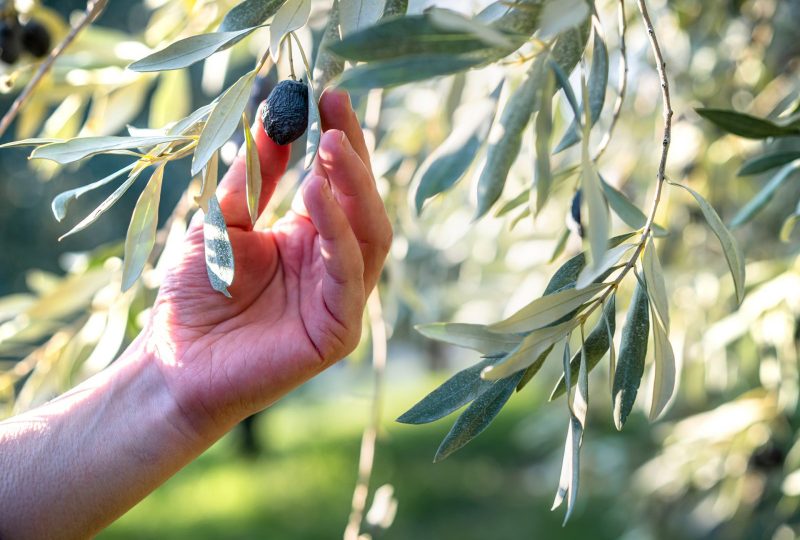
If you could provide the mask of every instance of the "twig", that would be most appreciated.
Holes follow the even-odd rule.
[[[644,248],[651,233],[656,213],[661,199],[665,178],[665,171],[671,139],[671,133],[673,112],[671,104],[669,82],[666,73],[666,67],[654,28],[647,9],[646,0],[636,0],[647,30],[655,59],[661,87],[663,102],[664,132],[662,142],[662,149],[656,179],[656,189],[649,214],[634,252],[619,274],[599,297],[599,301],[583,314],[584,320],[615,290],[627,274],[635,265]]]
[[[619,47],[621,56],[619,73],[620,81],[620,85],[611,120],[607,131],[599,144],[593,159],[596,162],[604,153],[608,147],[612,138],[613,132],[619,119],[626,94],[628,74],[627,51],[625,38],[626,30],[625,0],[619,0],[618,10]]]
[[[367,301],[367,308],[371,330],[373,362],[373,393],[370,422],[363,432],[360,452],[357,483],[353,495],[350,515],[344,534],[344,540],[358,540],[369,491],[369,486],[374,460],[376,438],[381,419],[383,386],[383,379],[387,356],[387,339],[378,287],[376,286],[371,293]]]
[[[108,0],[89,0],[83,16],[62,41],[52,50],[47,58],[43,61],[34,75],[27,84],[0,121],[0,138],[4,135],[8,128],[40,82],[53,66],[55,61],[74,40],[82,30],[96,19],[107,6]]]

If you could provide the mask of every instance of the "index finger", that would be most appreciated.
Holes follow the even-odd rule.
[[[323,130],[336,129],[344,132],[348,140],[372,176],[372,171],[369,152],[360,123],[353,109],[348,92],[328,88],[324,91],[319,102],[319,107]]]

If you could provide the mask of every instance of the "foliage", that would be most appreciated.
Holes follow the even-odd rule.
[[[632,16],[614,2],[548,1],[490,2],[476,14],[436,8],[406,14],[406,2],[351,0],[334,2],[247,0],[238,4],[166,2],[153,13],[144,37],[149,52],[129,58],[98,56],[97,66],[113,66],[118,84],[104,84],[100,67],[89,73],[97,81],[93,92],[69,86],[68,78],[55,72],[55,87],[69,93],[40,130],[49,102],[62,97],[37,94],[16,125],[19,140],[5,146],[33,145],[31,159],[48,161],[49,172],[101,154],[121,156],[130,161],[105,178],[63,192],[52,201],[53,214],[61,222],[78,199],[123,178],[114,192],[66,234],[84,230],[119,201],[148,167],[155,167],[132,214],[124,247],[88,256],[49,291],[3,299],[0,350],[24,360],[5,375],[4,395],[10,412],[26,407],[109,363],[138,327],[136,315],[152,301],[170,246],[184,229],[190,204],[184,204],[164,232],[155,231],[164,168],[190,156],[194,205],[204,212],[209,284],[224,295],[236,274],[229,241],[214,193],[224,148],[232,137],[241,137],[248,162],[248,206],[256,223],[258,159],[250,136],[248,104],[262,79],[273,73],[295,76],[292,51],[299,52],[310,88],[308,137],[291,175],[298,179],[314,160],[321,128],[316,101],[329,84],[351,90],[374,145],[376,176],[401,238],[382,286],[390,325],[400,333],[409,322],[426,322],[417,328],[427,338],[477,351],[477,363],[462,369],[397,419],[410,424],[431,423],[463,408],[435,454],[436,462],[448,457],[481,434],[524,387],[547,386],[552,401],[565,394],[568,425],[556,503],[567,502],[567,518],[574,512],[580,477],[582,441],[591,417],[589,381],[607,377],[609,390],[591,402],[606,406],[617,428],[636,417],[636,396],[646,394],[650,419],[690,413],[697,402],[677,400],[682,373],[731,348],[754,354],[753,343],[783,351],[791,342],[786,320],[800,311],[792,298],[775,303],[769,293],[796,280],[792,252],[766,269],[744,264],[756,240],[730,230],[752,223],[789,184],[800,164],[796,142],[800,129],[800,102],[787,100],[769,114],[743,114],[705,94],[696,119],[679,119],[679,129],[715,126],[733,136],[764,141],[764,148],[741,164],[742,177],[778,172],[745,203],[713,187],[694,171],[717,165],[706,157],[669,154],[672,113],[670,103],[663,138],[651,145],[652,125],[639,129],[635,107],[624,100],[627,75],[626,24],[642,41],[666,23],[687,32],[705,15],[694,13],[688,0],[672,8],[658,9],[654,31],[645,12]],[[218,86],[216,99],[194,110],[168,105],[188,88],[188,71],[228,57],[238,60],[232,84]],[[664,68],[657,43],[655,69],[649,48],[636,51],[638,77],[681,95],[677,116],[686,115],[687,74],[692,68],[669,61],[666,76],[654,77]],[[546,257],[530,252],[522,271],[478,255],[488,245],[497,257],[527,248],[543,237],[554,240]],[[520,275],[568,253],[572,256],[558,266],[543,290],[520,283]],[[117,135],[144,105],[138,96],[155,85],[149,126]],[[726,263],[733,279],[714,289],[715,302],[707,302],[703,279]],[[580,235],[560,225],[574,194],[579,193]],[[702,216],[718,243],[693,251],[709,235],[690,222]],[[782,318],[780,338],[752,326]],[[785,219],[780,238],[789,240],[800,206]],[[63,294],[67,307],[55,315],[40,306],[58,306],[50,294]],[[454,257],[451,246],[467,237],[477,245]],[[635,146],[643,156],[635,172],[626,148]],[[481,300],[493,307],[478,314],[465,308]],[[792,391],[783,380],[777,384],[785,406]],[[295,185],[289,185],[270,210],[283,206]],[[615,32],[606,31],[616,9],[621,9]],[[697,399],[695,382],[679,394]],[[184,21],[168,32],[159,20]],[[595,369],[609,355],[607,376]],[[771,412],[759,421],[770,424],[781,413]],[[88,333],[89,325],[105,324],[102,333]],[[470,322],[427,323],[440,317]],[[665,456],[674,451],[671,439],[663,445]],[[617,332],[617,312],[628,314]],[[664,53],[676,54],[661,36]],[[75,289],[88,275],[97,280]],[[71,366],[63,378],[56,365]],[[686,294],[701,299],[687,306]],[[504,316],[500,304],[512,297]],[[679,423],[666,429],[685,433]],[[635,179],[623,187],[620,176]]]

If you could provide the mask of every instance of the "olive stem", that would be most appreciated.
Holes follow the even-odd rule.
[[[51,51],[49,55],[41,64],[36,72],[12,104],[0,121],[0,137],[2,137],[46,74],[50,71],[56,60],[75,39],[81,31],[96,19],[107,6],[108,0],[88,0],[83,16],[62,41]]]
[[[290,37],[294,39],[296,43],[300,53],[306,73],[307,81],[309,85],[311,84],[312,72],[308,60],[301,43],[298,37],[294,32],[290,32]],[[292,75],[294,76],[294,71],[292,71]],[[291,49],[291,43],[290,45],[290,51]]]
[[[661,50],[646,4],[646,0],[636,0],[647,30],[655,60],[661,88],[663,107],[664,129],[661,155],[656,177],[656,189],[649,214],[634,252],[621,271],[606,290],[599,297],[600,302],[596,304],[583,315],[585,321],[597,306],[602,304],[611,293],[617,289],[622,280],[630,270],[634,268],[651,234],[656,212],[660,203],[665,179],[665,171],[671,139],[673,110],[671,104],[669,83],[666,72],[666,65]]]
[[[292,80],[296,80],[296,77],[294,68],[293,53],[292,41],[288,36],[285,39],[287,45],[288,53],[288,57],[290,72],[290,76]]]

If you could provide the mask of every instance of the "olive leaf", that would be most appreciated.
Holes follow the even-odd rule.
[[[473,35],[485,43],[490,46],[511,49],[516,48],[511,38],[499,30],[478,20],[467,18],[460,14],[449,9],[439,8],[434,8],[425,11],[433,25],[445,31],[462,32]]]
[[[642,229],[647,222],[647,216],[621,192],[606,182],[601,175],[600,179],[602,188],[609,206],[625,224],[636,230]],[[667,236],[667,230],[663,227],[654,223],[652,229],[655,236]]]
[[[208,202],[215,194],[218,182],[218,152],[214,152],[208,162],[203,169],[202,174],[202,180],[200,192],[194,199],[197,206],[205,212],[208,212]]]
[[[232,284],[234,276],[234,263],[233,252],[224,218],[216,195],[212,195],[208,202],[208,209],[205,213],[203,230],[204,236],[205,259],[208,277],[213,289],[230,298],[230,294],[226,288]]]
[[[246,196],[249,214],[251,219],[251,222],[254,226],[258,218],[259,210],[259,206],[262,184],[261,167],[257,148],[251,130],[251,126],[247,116],[246,112],[242,112],[242,123],[245,145],[246,177]]]
[[[483,369],[497,361],[497,358],[487,358],[470,367],[458,372],[420,401],[397,419],[397,422],[408,424],[421,424],[433,422],[448,415],[474,400],[495,383],[482,380],[480,376]]]
[[[757,139],[795,135],[800,134],[800,127],[781,126],[769,120],[734,111],[708,108],[697,108],[696,112],[705,119],[709,120],[724,131],[746,138]]]
[[[600,182],[600,178],[589,153],[588,136],[583,139],[582,152],[581,187],[584,201],[588,211],[584,227],[587,235],[592,258],[591,265],[596,271],[600,270],[606,260],[605,255],[609,237],[610,225],[607,205]],[[586,127],[584,132],[588,135]]]
[[[652,397],[649,415],[650,420],[656,420],[663,412],[676,390],[677,370],[673,350],[668,335],[668,329],[657,319],[658,315],[655,305],[651,305],[651,310],[654,314],[654,323],[652,324],[654,344],[654,372]]]
[[[790,151],[786,152],[777,152],[753,157],[745,161],[737,173],[738,176],[745,176],[758,174],[786,164],[796,159],[800,159],[800,151]]]
[[[257,25],[234,31],[226,31],[195,35],[177,41],[160,50],[153,53],[129,65],[128,69],[138,72],[149,72],[175,70],[185,68],[207,58],[220,50],[227,45],[236,42],[257,29]]]
[[[189,141],[189,137],[177,135],[160,135],[162,136],[134,137],[117,136],[83,137],[64,141],[45,144],[34,149],[29,158],[34,159],[46,159],[62,164],[72,163],[87,157],[102,153],[114,153],[143,148],[150,148],[162,143]]]
[[[69,231],[60,237],[59,241],[67,237],[84,229],[93,223],[119,200],[132,185],[144,169],[143,167],[135,167],[140,162],[136,162],[130,172],[127,179],[108,197],[89,214]]]
[[[597,122],[601,114],[604,104],[608,79],[609,61],[607,48],[598,22],[594,26],[593,51],[591,69],[589,74],[588,85],[589,92],[588,100],[592,126]],[[558,153],[580,141],[580,127],[574,118],[561,140],[555,148],[553,153]],[[555,2],[547,5],[558,4]]]
[[[538,37],[545,41],[572,27],[577,26],[585,20],[589,14],[589,4],[584,0],[561,0],[547,2],[544,7],[540,16],[540,28]]]
[[[234,7],[226,14],[222,21],[218,30],[221,32],[228,32],[241,30],[262,24],[278,10],[286,0],[245,0]]]
[[[133,211],[124,246],[124,258],[122,272],[122,291],[127,291],[137,280],[145,266],[155,243],[158,221],[158,211],[165,164],[162,164],[155,169],[139,198]]]
[[[439,447],[434,458],[434,462],[440,462],[451,454],[464,446],[484,430],[497,415],[511,396],[524,373],[520,372],[509,377],[496,381],[478,397],[468,407],[458,418]]]
[[[518,371],[523,370],[537,361],[542,353],[572,331],[580,322],[576,319],[571,319],[562,323],[538,329],[528,334],[516,348],[507,354],[505,358],[494,366],[487,367],[482,373],[482,377],[487,380],[496,380],[506,377]]]
[[[605,284],[594,284],[582,289],[568,289],[538,298],[504,320],[490,325],[489,330],[500,333],[519,333],[530,332],[548,325],[558,320],[582,306],[607,287]]]
[[[643,374],[648,342],[649,326],[649,304],[646,291],[641,283],[637,283],[622,333],[621,344],[615,372],[613,376],[612,398],[614,422],[617,429],[621,430],[633,407]]]
[[[131,170],[135,164],[132,164],[124,168],[114,172],[104,178],[83,186],[65,191],[55,197],[51,204],[52,211],[55,217],[58,221],[62,221],[65,217],[70,203],[86,193],[103,186],[122,175]]]
[[[247,104],[257,71],[253,70],[241,77],[230,87],[222,95],[207,120],[199,138],[192,162],[191,171],[192,176],[197,175],[203,168],[211,157],[230,137],[236,129]]]
[[[567,401],[569,413],[569,420],[559,485],[551,510],[557,508],[567,497],[567,509],[563,523],[565,525],[572,513],[577,496],[579,483],[580,455],[588,408],[588,378],[587,359],[585,349],[582,343],[580,354],[580,364],[578,373],[577,390],[571,401],[568,395]],[[571,387],[570,352],[568,342],[564,348],[563,361],[563,369],[567,387]]]
[[[691,194],[697,202],[707,222],[720,242],[724,254],[732,275],[738,304],[741,304],[745,293],[745,281],[746,277],[745,268],[745,262],[735,240],[718,215],[711,205],[698,193],[694,190],[681,184],[670,182],[672,185],[683,188]]]
[[[510,335],[499,334],[492,332],[484,325],[460,323],[434,323],[430,324],[418,325],[414,328],[425,337],[450,344],[475,350],[485,354],[494,354],[512,351],[520,342],[522,337]]]
[[[284,4],[279,8],[272,21],[270,28],[270,51],[273,61],[277,62],[280,54],[280,45],[284,37],[291,32],[300,28],[305,25],[310,14],[311,6],[311,0],[286,0]],[[288,46],[293,46],[289,42]]]
[[[613,337],[616,327],[616,314],[615,303],[616,295],[611,295],[603,310],[600,318],[595,327],[584,342],[581,353],[575,353],[570,362],[570,376],[576,377],[579,371],[582,354],[585,354],[587,370],[591,372],[609,350],[610,343],[613,345]],[[566,378],[563,373],[551,392],[549,401],[553,401],[565,393],[566,389]]]
[[[462,178],[469,168],[487,136],[497,108],[497,102],[502,86],[501,82],[488,97],[476,103],[463,104],[455,116],[466,119],[460,122],[440,146],[432,152],[418,169],[412,182],[416,187],[414,198],[417,214],[421,213],[425,201],[451,187]]]
[[[346,36],[354,32],[370,26],[374,24],[382,17],[384,10],[385,0],[340,0],[340,23],[342,35]]]
[[[344,61],[331,52],[330,48],[340,41],[339,16],[339,0],[334,0],[331,8],[328,14],[328,21],[323,35],[320,42],[313,69],[313,84],[318,94],[336,77],[340,75],[344,68]]]
[[[304,165],[307,170],[311,166],[318,151],[321,135],[321,122],[317,99],[313,85],[308,85],[308,120],[306,132],[307,136]]]
[[[734,217],[730,224],[732,228],[738,227],[748,222],[760,211],[767,205],[774,195],[800,168],[800,159],[796,159],[781,168],[771,179]]]
[[[662,267],[659,260],[652,238],[648,238],[645,247],[642,262],[642,268],[649,298],[653,308],[664,328],[668,333],[670,327],[669,310],[668,300]]]
[[[350,90],[366,90],[374,88],[386,88],[424,80],[439,76],[453,74],[476,66],[482,63],[480,59],[453,56],[448,54],[438,55],[421,55],[367,63],[346,70],[340,77],[336,83],[338,87]]]
[[[551,72],[547,71],[544,76],[545,79],[541,88],[541,94],[540,105],[534,125],[534,144],[535,156],[534,177],[536,202],[528,204],[535,217],[544,207],[549,196],[553,180],[550,162],[550,141],[553,129],[552,110],[552,99],[555,89],[555,80]],[[530,197],[531,199],[535,190],[531,190]]]
[[[0,148],[11,148],[31,146],[39,146],[54,143],[64,142],[64,139],[54,138],[28,138],[1,144]]]

